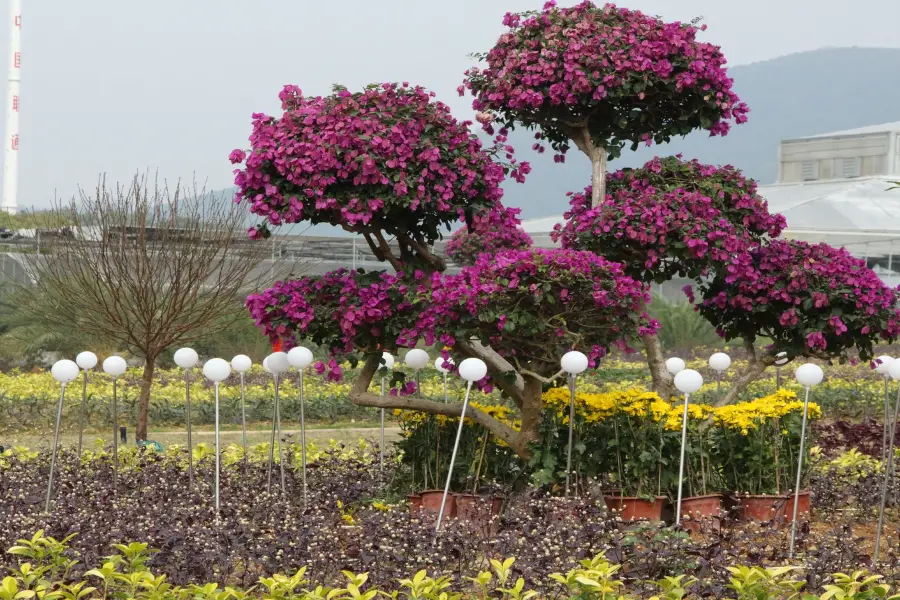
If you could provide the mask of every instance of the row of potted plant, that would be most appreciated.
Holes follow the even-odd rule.
[[[689,404],[683,485],[685,513],[712,515],[734,505],[724,498],[739,498],[739,514],[767,520],[780,516],[780,508],[773,508],[772,502],[793,506],[787,495],[796,482],[803,404],[792,391],[781,390],[766,397],[717,408],[701,404]],[[572,464],[575,488],[585,490],[596,481],[607,481],[617,492],[605,495],[611,508],[622,508],[623,518],[648,512],[648,518],[660,518],[664,498],[675,498],[678,486],[683,404],[665,401],[655,394],[638,388],[604,393],[578,393],[575,400],[575,439]],[[466,422],[451,483],[454,490],[477,490],[483,480],[511,486],[527,477],[537,483],[559,489],[565,478],[570,393],[565,387],[546,391],[540,442],[534,445],[531,461],[524,462],[475,422]],[[443,488],[458,419],[405,412],[398,414],[404,436],[400,443],[409,484],[413,489],[430,486]],[[515,412],[504,406],[481,407],[516,427]],[[811,419],[820,416],[820,408],[812,402],[808,408]],[[805,467],[800,479],[805,484],[809,468]],[[808,506],[808,494],[801,500]]]

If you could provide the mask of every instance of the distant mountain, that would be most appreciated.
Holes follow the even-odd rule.
[[[893,74],[900,72],[900,49],[862,48],[833,48],[795,54],[757,63],[732,67],[729,71],[738,94],[751,108],[749,122],[734,128],[725,138],[710,138],[707,133],[697,132],[666,145],[640,149],[635,153],[628,152],[609,166],[614,168],[639,165],[656,155],[681,154],[713,164],[732,164],[762,183],[772,183],[777,176],[777,143],[783,139],[830,132],[900,120],[900,82]],[[567,208],[566,192],[579,190],[589,184],[590,168],[586,157],[573,148],[563,165],[554,163],[550,151],[541,156],[532,151],[533,134],[523,130],[512,132],[508,140],[516,148],[519,159],[531,161],[533,170],[525,184],[507,183],[505,204],[522,208],[524,219],[559,214]],[[313,235],[345,235],[342,231],[327,227],[315,227],[306,232]],[[292,234],[300,233],[302,229],[293,228]]]

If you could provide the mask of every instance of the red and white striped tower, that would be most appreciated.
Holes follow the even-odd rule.
[[[16,214],[18,207],[17,197],[18,181],[19,121],[21,74],[21,0],[8,0],[10,8],[10,37],[6,124],[4,146],[3,196],[0,210],[9,214]]]

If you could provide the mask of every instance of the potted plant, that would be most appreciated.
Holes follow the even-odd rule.
[[[718,529],[723,509],[723,496],[719,491],[722,485],[710,451],[712,422],[710,418],[713,408],[707,405],[689,404],[688,423],[685,453],[685,467],[683,491],[687,496],[683,497],[681,507],[682,522],[685,528],[691,531],[699,531],[701,521],[707,520],[713,523],[713,529]],[[683,416],[683,405],[675,404],[667,422],[666,429],[681,428]]]
[[[610,455],[614,458],[615,480],[621,487],[619,494],[603,496],[608,508],[616,512],[623,521],[646,520],[661,520],[666,498],[663,494],[673,479],[677,479],[680,435],[667,429],[665,424],[672,406],[653,393],[636,390],[611,393],[609,399],[612,403],[612,414],[603,421],[607,437],[610,442]]]
[[[738,519],[745,520],[770,521],[777,523],[786,521],[793,514],[793,497],[787,494],[794,487],[799,450],[803,404],[791,390],[779,390],[775,394],[751,401],[717,408],[714,416],[716,441],[715,448],[721,474],[729,489],[736,490],[735,497]],[[809,403],[809,418],[817,418],[822,413],[817,405]],[[809,501],[809,494],[803,494],[800,509],[804,510],[804,503]],[[807,457],[804,463],[807,472],[809,462]],[[803,512],[809,512],[808,503]]]

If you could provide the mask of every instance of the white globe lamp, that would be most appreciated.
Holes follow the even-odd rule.
[[[387,352],[383,352],[382,357],[381,364],[380,368],[388,370],[393,370],[395,363],[395,359],[393,355]]]
[[[428,364],[429,358],[427,352],[421,349],[412,349],[405,355],[405,363],[411,368],[416,371],[420,370]]]
[[[710,355],[709,361],[709,365],[714,371],[721,372],[727,371],[731,364],[731,358],[727,354],[720,352]]]
[[[666,368],[669,373],[674,376],[685,369],[686,367],[685,361],[677,357],[673,357],[666,360]]]
[[[56,381],[63,384],[67,384],[75,380],[80,372],[78,365],[74,362],[70,360],[60,360],[53,365],[51,369],[51,374]]]
[[[190,348],[181,348],[175,352],[173,358],[176,365],[183,369],[191,369],[196,366],[199,361],[199,357],[196,351]]]
[[[102,365],[103,371],[114,379],[119,377],[125,373],[127,369],[127,363],[121,356],[111,356],[104,360]]]
[[[291,366],[288,360],[286,353],[278,351],[271,354],[268,358],[268,366],[272,373],[277,374],[282,374],[288,371]]]
[[[886,355],[876,357],[875,362],[875,371],[879,374],[884,376],[888,376],[888,371],[890,366],[894,361],[893,357]]]
[[[240,374],[245,373],[251,369],[252,365],[252,360],[248,356],[240,354],[234,357],[231,362],[231,366],[234,371]]]
[[[571,375],[577,375],[583,373],[588,367],[589,362],[587,356],[580,352],[576,351],[571,351],[562,356],[561,363],[562,370]]]
[[[461,378],[471,383],[483,379],[487,374],[487,368],[485,363],[481,360],[477,358],[467,358],[460,363],[459,372]]]
[[[220,358],[214,358],[207,361],[203,367],[203,373],[206,378],[215,383],[219,383],[227,379],[231,373],[231,367],[228,362]]]
[[[809,388],[819,384],[823,380],[824,374],[822,368],[815,364],[807,363],[799,367],[796,372],[797,381],[804,387]]]
[[[307,348],[302,346],[298,346],[291,349],[287,354],[288,361],[291,367],[301,370],[307,368],[313,363],[314,359],[313,353]]]
[[[83,370],[89,370],[94,368],[98,363],[98,358],[93,352],[85,351],[78,354],[75,361],[78,367]]]
[[[451,365],[451,369],[454,365],[454,361],[450,358],[444,358],[440,356],[435,359],[434,364],[435,369],[439,372],[445,375],[451,371],[443,366],[446,363]]]

